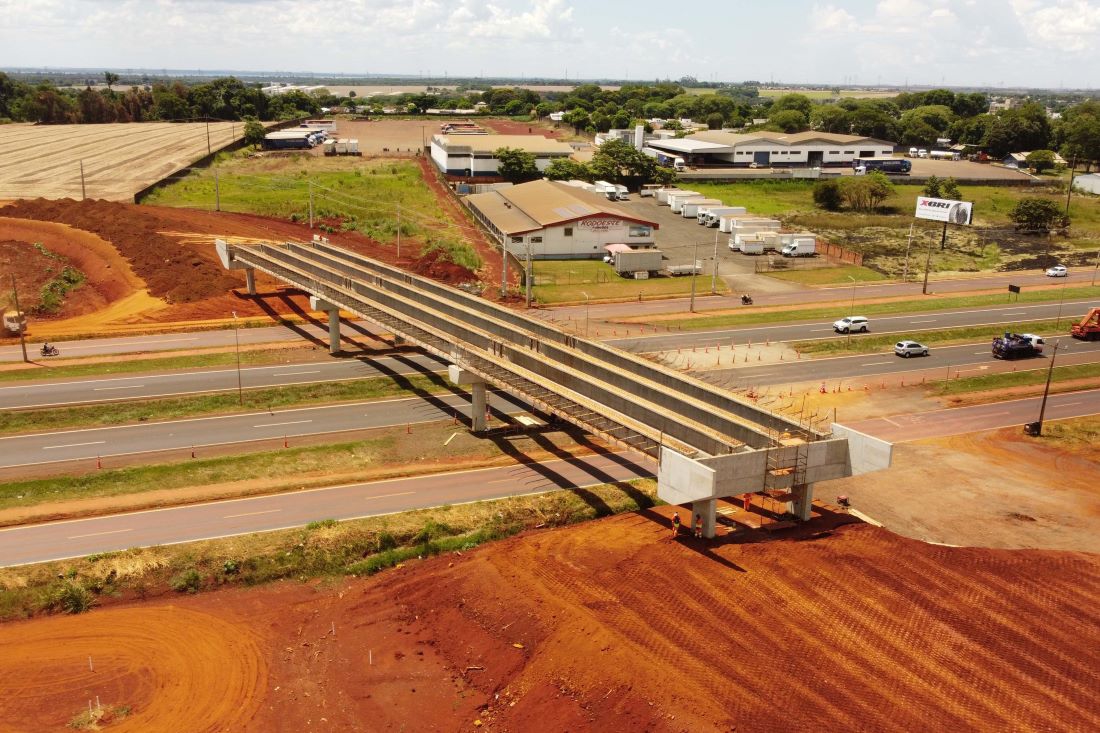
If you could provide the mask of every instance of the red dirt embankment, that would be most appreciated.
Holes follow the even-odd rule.
[[[713,543],[669,536],[666,508],[526,535],[333,586],[288,584],[181,599],[174,606],[186,623],[204,613],[212,622],[193,626],[197,641],[175,637],[173,616],[163,616],[169,641],[113,629],[115,615],[155,615],[171,606],[155,603],[0,626],[4,660],[24,659],[0,679],[0,728],[36,731],[63,718],[56,710],[78,712],[97,686],[85,671],[90,654],[111,685],[113,667],[100,667],[98,659],[116,657],[124,683],[103,702],[132,705],[140,721],[168,721],[184,695],[215,702],[225,729],[256,731],[470,730],[478,719],[483,729],[506,731],[1060,730],[1100,730],[1100,603],[1100,557],[1078,553],[994,550],[926,545],[865,525],[811,525],[781,540]],[[214,662],[187,660],[188,648],[247,627],[262,646],[262,662],[255,661],[247,634],[219,655],[226,667],[203,677],[194,671]]]

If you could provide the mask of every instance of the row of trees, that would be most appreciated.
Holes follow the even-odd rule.
[[[228,120],[239,120],[249,117],[265,120],[287,119],[318,114],[321,106],[318,99],[297,90],[269,97],[256,85],[248,85],[233,77],[218,78],[206,83],[188,86],[178,82],[171,84],[157,83],[150,86],[134,86],[121,93],[112,88],[119,78],[111,72],[105,72],[106,89],[57,87],[47,82],[32,85],[14,80],[0,71],[0,119],[52,124],[124,122],[205,118]]]
[[[622,141],[608,141],[599,147],[590,162],[584,163],[568,158],[554,159],[543,173],[538,170],[534,155],[518,149],[501,148],[494,151],[500,175],[506,180],[516,184],[544,177],[554,180],[582,180],[590,182],[600,180],[623,185],[635,189],[646,183],[671,183],[675,178],[675,172],[657,165],[656,161]]]

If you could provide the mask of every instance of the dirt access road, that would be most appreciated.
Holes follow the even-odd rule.
[[[193,729],[260,731],[464,730],[478,722],[487,730],[655,731],[928,730],[1097,730],[1100,720],[1095,701],[1100,691],[1100,558],[1086,554],[951,548],[923,544],[833,515],[783,538],[769,540],[749,532],[717,545],[669,535],[666,510],[629,514],[557,530],[533,532],[475,550],[412,563],[369,579],[310,585],[290,583],[98,610],[82,615],[0,625],[7,674],[0,677],[0,729],[56,730],[98,695],[105,705],[129,705],[132,714],[112,731],[169,729],[186,718]]]

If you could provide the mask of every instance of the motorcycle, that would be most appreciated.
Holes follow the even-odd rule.
[[[45,344],[40,348],[40,355],[44,357],[57,356],[61,353],[56,346]]]
[[[752,305],[753,301],[752,297],[746,294],[741,296],[741,303],[744,305]]]

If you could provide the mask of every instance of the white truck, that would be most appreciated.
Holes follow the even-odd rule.
[[[26,330],[26,319],[25,315],[13,309],[13,310],[4,311],[3,316],[3,327],[5,332],[12,335],[18,335]]]
[[[675,157],[673,161],[673,166],[676,171],[682,171],[686,170],[686,163],[684,159],[680,157]]]
[[[705,198],[699,192],[687,191],[669,195],[668,199],[669,205],[673,213],[680,214],[684,202],[696,198],[701,199]]]
[[[615,185],[605,181],[595,181],[592,190],[597,193],[603,196],[609,200],[614,201],[618,199],[618,191]]]
[[[781,255],[785,257],[793,257],[814,256],[816,253],[816,241],[812,238],[796,238],[790,243],[784,245],[780,251]]]
[[[754,255],[759,255],[764,253],[765,249],[765,245],[763,241],[749,237],[743,237],[735,241],[731,239],[729,246],[731,251],[737,251],[743,254]]]
[[[705,226],[712,228],[719,226],[721,217],[732,215],[742,215],[746,214],[745,207],[721,206],[717,207],[708,207],[700,210],[699,222]]]
[[[722,201],[715,199],[691,199],[684,202],[680,213],[683,218],[692,219],[697,219],[700,208],[708,206],[719,205]]]
[[[625,201],[629,199],[629,191],[625,185],[619,184],[614,184],[617,196],[617,200],[621,201]]]

